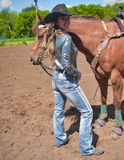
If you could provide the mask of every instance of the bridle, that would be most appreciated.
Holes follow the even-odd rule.
[[[38,25],[38,29],[42,28],[46,28],[45,32],[42,34],[46,33],[45,38],[44,36],[43,42],[41,46],[41,50],[44,51],[47,49],[47,41],[48,37],[47,36],[49,28],[50,27],[46,27],[45,25]],[[43,64],[41,60],[40,64],[41,62],[41,66],[46,73],[52,77],[52,75],[45,69],[55,70],[52,68],[50,68]]]
[[[42,34],[46,33],[45,37],[44,38],[43,42],[41,46],[41,50],[45,51],[47,49],[46,45],[47,47],[47,35],[49,28],[44,25],[38,25],[38,30],[41,28],[46,28],[46,31]]]
[[[47,48],[47,33],[49,29],[49,28],[44,25],[38,25],[38,29],[42,28],[46,28],[46,31],[44,33],[46,32],[46,34],[43,41],[41,48],[42,51],[45,51]],[[36,17],[38,22],[38,16],[37,13],[38,15],[37,1],[35,1]],[[41,60],[40,64],[41,62],[41,66],[45,71],[45,72],[51,76],[52,76],[50,73],[49,74],[45,68],[45,64],[44,66]]]

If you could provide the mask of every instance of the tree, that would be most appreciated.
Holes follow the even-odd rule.
[[[104,6],[105,13],[105,17],[106,19],[110,19],[110,18],[114,17],[115,14],[119,11],[120,11],[120,10],[119,6],[123,6],[123,10],[124,8],[124,3],[115,3],[115,4],[111,6],[108,4],[107,4],[105,8]]]
[[[78,6],[72,6],[74,7],[69,7],[67,8],[69,13],[71,14],[76,8],[78,11]],[[76,15],[77,15],[77,14],[76,13]]]
[[[120,3],[120,6],[123,6],[123,11],[124,9],[124,3]]]
[[[3,19],[0,19],[0,34],[1,36],[4,30],[4,23]]]
[[[87,6],[86,6],[83,4],[82,4],[78,6],[74,6],[70,8],[68,8],[69,13],[72,13],[76,8],[77,10],[76,16],[77,15],[86,15],[99,16],[103,18],[104,16],[104,7],[101,7],[101,5],[95,5],[91,4]]]
[[[30,10],[32,11],[24,12],[19,13],[19,15],[17,19],[16,23],[13,30],[13,35],[31,35],[32,33],[32,28],[33,24],[32,23],[33,21],[35,24],[36,20],[35,22],[34,21],[36,18],[36,12],[34,10]]]
[[[115,13],[114,11],[111,11],[109,15],[109,19],[112,19],[110,18],[114,17]]]
[[[98,17],[96,16],[98,16],[102,18],[103,18],[105,14],[104,9],[105,8],[100,5],[97,5],[91,4],[87,6],[87,10],[90,15]]]
[[[121,9],[119,9],[120,3],[115,3],[112,7],[112,11],[116,13]]]
[[[105,16],[106,19],[110,19],[110,13],[112,12],[112,8],[108,3],[105,8],[104,6]]]
[[[51,12],[47,10],[41,11],[42,10],[38,10],[39,15],[43,17],[44,18],[46,18],[44,17],[50,13]]]
[[[18,14],[16,12],[12,11],[11,12],[9,8],[6,9],[3,9],[0,13],[0,17],[1,21],[0,26],[0,34],[3,34],[5,36],[11,36],[12,35],[12,31],[16,21]]]
[[[23,8],[22,11],[23,12],[27,12],[33,10],[35,10],[35,7],[32,3],[31,6]]]
[[[16,23],[13,30],[13,35],[29,35],[33,34],[32,32],[32,28],[33,26],[36,22],[36,12],[35,10],[31,10],[27,12],[23,12],[19,13],[19,15],[17,19]],[[38,10],[38,13],[44,18],[47,14],[51,13],[50,12],[46,10],[47,11],[42,11]]]
[[[79,5],[79,6],[77,10],[77,15],[89,15],[88,10],[87,12],[87,7],[83,4]]]

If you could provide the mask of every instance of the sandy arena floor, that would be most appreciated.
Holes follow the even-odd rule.
[[[105,126],[99,129],[95,128],[95,121],[98,117],[100,110],[100,92],[99,88],[94,101],[93,99],[96,89],[98,85],[94,77],[94,75],[85,59],[84,55],[81,53],[78,54],[78,68],[82,73],[82,78],[79,83],[81,87],[88,99],[92,107],[94,112],[93,125],[93,144],[100,148],[104,149],[105,153],[99,156],[81,156],[79,153],[79,130],[78,132],[80,114],[71,103],[67,101],[65,113],[65,129],[67,133],[71,133],[73,137],[68,144],[58,148],[55,146],[55,142],[53,126],[54,98],[52,87],[52,78],[44,72],[40,66],[33,66],[29,60],[29,56],[32,46],[33,45],[22,46],[16,46],[0,47],[0,160],[98,160],[124,160],[124,132],[122,136],[115,140],[110,136],[112,127],[114,126],[114,113],[112,88],[109,86],[108,97],[108,120]],[[122,101],[122,116],[124,121],[124,94],[123,92]],[[49,64],[49,60],[45,60],[45,64]]]

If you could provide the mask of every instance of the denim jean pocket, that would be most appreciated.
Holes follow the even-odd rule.
[[[59,79],[58,81],[58,85],[59,89],[63,92],[68,92],[69,90],[69,81],[65,79]]]

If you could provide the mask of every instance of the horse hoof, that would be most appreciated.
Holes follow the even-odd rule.
[[[102,126],[100,124],[96,123],[95,126],[95,128],[101,128]]]
[[[98,118],[95,125],[96,128],[100,128],[104,126],[105,125],[105,121],[99,118]]]
[[[112,130],[111,136],[116,139],[117,138],[122,135],[122,129],[118,127],[114,126]]]
[[[110,135],[112,136],[110,137],[114,137],[112,138],[116,139],[120,136],[118,134],[112,131]]]

